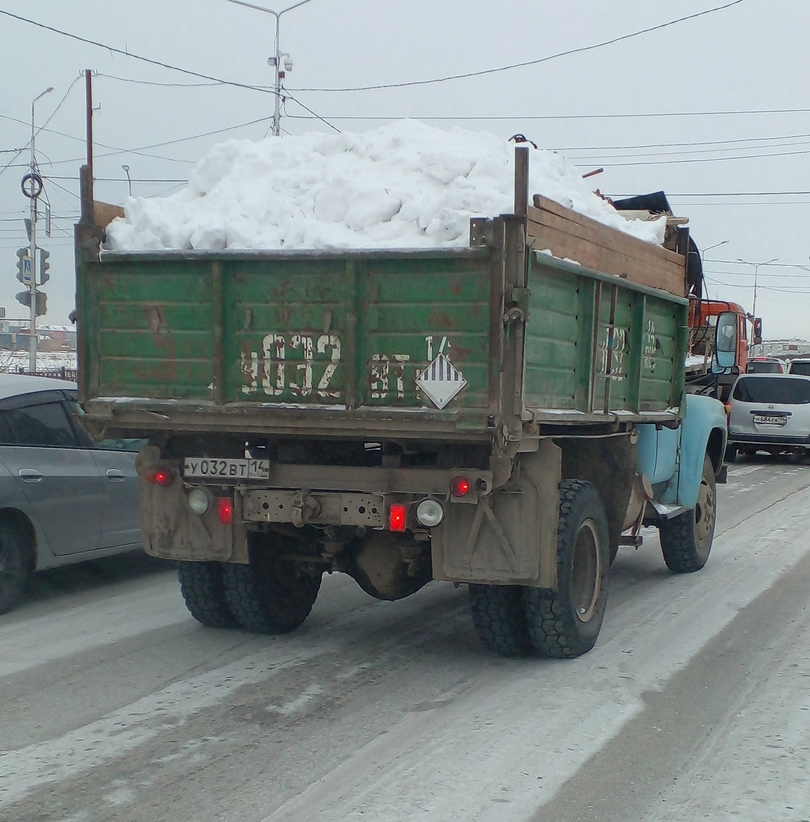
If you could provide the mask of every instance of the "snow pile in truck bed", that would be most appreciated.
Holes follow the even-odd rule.
[[[124,218],[117,218],[107,229],[107,244],[112,250],[199,249],[411,248],[467,246],[470,216],[489,217],[513,211],[514,144],[491,134],[454,129],[447,131],[406,119],[368,132],[339,134],[316,133],[258,141],[234,140],[214,146],[195,168],[185,189],[161,199],[127,198]],[[652,243],[661,244],[666,221],[628,221],[592,191],[577,169],[556,152],[530,149],[530,196],[538,192],[569,208]]]

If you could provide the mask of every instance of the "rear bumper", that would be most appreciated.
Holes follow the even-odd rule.
[[[759,445],[764,448],[769,447],[803,447],[810,448],[810,436],[786,436],[770,435],[742,434],[729,432],[728,437],[728,444],[741,446],[750,445]]]

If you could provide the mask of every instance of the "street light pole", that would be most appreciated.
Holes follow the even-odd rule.
[[[701,272],[702,270],[702,263],[706,261],[705,258],[705,253],[709,250],[716,248],[729,243],[731,240],[723,240],[718,243],[714,244],[703,249],[700,254],[701,264]],[[708,290],[708,285],[706,284],[705,275],[704,278],[704,285],[706,285],[707,298],[711,297],[710,296]]]
[[[280,113],[281,83],[285,76],[287,70],[291,70],[292,66],[289,53],[280,51],[280,37],[279,33],[280,23],[280,17],[284,14],[306,4],[312,0],[303,0],[279,12],[250,3],[243,0],[229,0],[229,2],[273,15],[275,20],[274,54],[267,60],[275,68],[275,99],[272,132],[273,136],[280,136]],[[285,56],[288,59],[282,68],[282,60]]]
[[[37,196],[31,196],[30,201],[30,243],[29,252],[30,256],[31,280],[29,284],[30,294],[29,337],[29,372],[36,372],[37,341],[36,321],[37,317],[36,309],[37,265],[37,244],[36,240],[37,220]],[[30,175],[37,175],[37,166],[35,150],[35,104],[44,95],[53,91],[53,87],[49,87],[33,99],[31,106],[31,146]]]
[[[770,264],[778,261],[778,258],[773,258],[767,261],[756,263],[737,258],[739,262],[754,266],[753,304],[752,305],[752,316],[756,319],[757,286],[758,288],[758,268],[761,266]],[[753,329],[752,332],[752,340],[751,345],[753,345]]]
[[[713,249],[726,244],[730,242],[729,240],[724,240],[720,242],[705,248],[702,250],[702,254],[705,255],[705,253],[709,250]]]

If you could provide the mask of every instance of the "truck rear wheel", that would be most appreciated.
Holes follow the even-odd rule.
[[[515,657],[527,655],[533,648],[528,630],[523,605],[523,588],[518,586],[471,584],[469,590],[471,613],[477,634],[482,643],[495,652],[505,656]]]
[[[236,628],[239,624],[229,608],[226,599],[222,576],[222,565],[217,562],[200,562],[180,561],[178,565],[178,577],[182,594],[187,608],[193,617],[204,626],[215,628]]]
[[[586,481],[567,480],[559,483],[560,501],[557,541],[557,585],[555,589],[525,587],[523,595],[528,632],[534,647],[541,655],[552,658],[572,658],[584,654],[594,646],[600,631],[606,606],[610,560],[609,532],[604,507],[595,486]]]
[[[689,573],[699,570],[705,566],[711,550],[716,518],[716,508],[715,504],[716,482],[713,464],[707,454],[704,460],[700,488],[695,508],[671,519],[660,521],[659,530],[662,553],[668,569],[676,573]]]
[[[247,565],[227,563],[223,565],[223,579],[226,601],[231,612],[245,629],[259,633],[278,634],[292,631],[303,623],[309,614],[317,597],[321,581],[321,573],[300,564],[278,559],[267,549],[253,549],[250,553],[250,561]]]

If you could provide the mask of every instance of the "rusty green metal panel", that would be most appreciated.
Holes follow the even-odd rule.
[[[246,414],[255,406],[251,426],[268,406],[284,409],[285,425],[298,424],[298,409],[318,409],[318,414],[300,415],[300,425],[317,433],[320,419],[331,426],[378,424],[425,434],[472,432],[481,437],[513,411],[514,396],[504,397],[502,377],[514,363],[504,356],[504,280],[497,251],[484,249],[422,252],[214,252],[104,253],[97,259],[77,256],[77,299],[80,345],[80,386],[83,400],[123,398],[147,411],[153,403],[178,401]],[[528,409],[581,413],[593,418],[605,412],[644,415],[678,407],[682,396],[687,301],[543,255],[532,254],[528,265],[528,301],[519,297],[528,314],[524,338],[523,401]],[[466,380],[465,388],[440,411],[417,387],[417,378],[442,353]]]
[[[86,333],[85,367],[97,375],[90,396],[168,399],[358,408],[436,408],[417,390],[416,377],[442,352],[463,375],[467,387],[448,405],[448,409],[486,409],[489,387],[491,261],[488,252],[439,253],[233,254],[104,254],[100,262],[86,261],[79,266],[79,289],[84,293],[82,322]]]
[[[687,304],[684,300],[540,254],[532,256],[529,274],[530,308],[526,335],[524,398],[527,407],[539,410],[562,410],[584,413],[621,412],[634,414],[665,411],[679,406],[683,395],[686,315]]]

